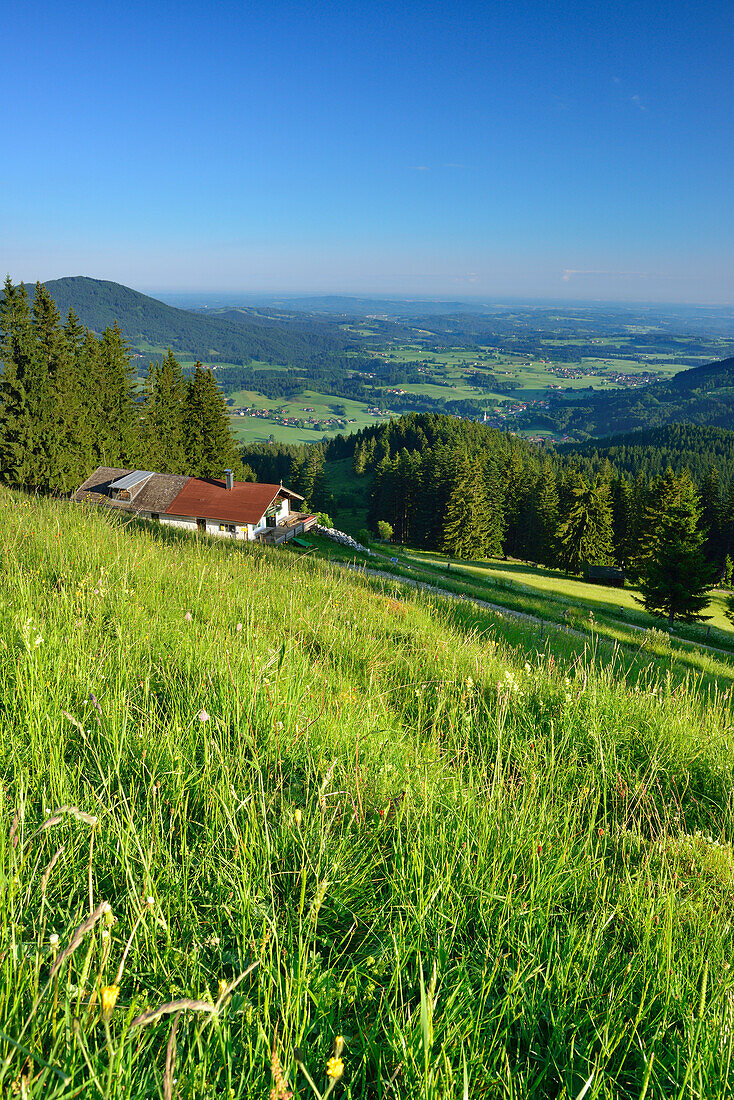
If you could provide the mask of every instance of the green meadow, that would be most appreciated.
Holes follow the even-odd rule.
[[[349,434],[362,428],[384,422],[386,418],[370,415],[368,403],[324,394],[309,389],[291,398],[268,398],[254,390],[238,390],[229,395],[235,407],[248,407],[273,411],[285,417],[325,419],[337,416],[334,407],[343,408],[345,418],[354,421],[342,427],[334,426],[325,430],[280,424],[273,420],[234,414],[230,417],[230,426],[233,434],[240,443],[262,442],[269,440],[271,435],[279,442],[289,444],[313,443],[337,434]]]
[[[537,604],[539,611],[548,610],[548,601],[559,602],[565,608],[575,607],[583,611],[616,616],[622,621],[650,628],[661,623],[642,609],[637,587],[628,581],[623,588],[591,583],[558,570],[513,560],[493,559],[480,562],[463,561],[430,551],[399,549],[401,558],[418,566],[432,566],[442,574],[448,568],[453,575],[495,588],[499,594],[515,592],[541,598]],[[713,644],[734,648],[734,629],[725,614],[728,592],[715,588],[711,594],[711,603],[705,612],[706,622],[701,625],[675,624],[675,630],[687,632],[697,641],[703,643],[708,640]]]
[[[729,1097],[734,1043],[732,710],[726,686],[651,652],[644,667],[611,640],[547,634],[501,614],[360,576],[315,557],[180,534],[95,510],[0,493],[0,713],[3,807],[0,817],[0,1085],[3,1095],[34,1097],[181,1097],[570,1098]]]

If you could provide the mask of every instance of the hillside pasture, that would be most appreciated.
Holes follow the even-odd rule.
[[[632,683],[610,654],[534,651],[538,631],[457,602],[394,590],[310,557],[172,532],[93,509],[0,494],[0,761],[4,794],[0,844],[4,897],[0,926],[0,1085],[7,1094],[34,1097],[244,1097],[340,1095],[347,1097],[623,1098],[733,1095],[729,1067],[734,1048],[731,904],[734,900],[732,709],[722,692],[705,699],[655,672]]]
[[[622,588],[589,582],[553,569],[518,561],[497,559],[478,562],[461,561],[434,552],[399,548],[399,560],[419,569],[429,567],[432,576],[464,579],[470,587],[475,582],[477,595],[486,596],[489,589],[495,602],[513,604],[513,597],[526,598],[525,606],[529,612],[558,621],[568,610],[571,620],[578,618],[573,611],[619,624],[624,627],[635,626],[646,630],[667,628],[667,622],[648,614],[641,604],[637,587],[629,582]],[[714,589],[711,593],[711,602],[705,613],[706,621],[699,624],[674,623],[673,634],[696,644],[722,648],[734,652],[734,630],[725,613],[729,591]]]
[[[321,429],[280,424],[276,420],[266,419],[233,413],[230,417],[230,427],[237,440],[243,443],[262,442],[273,436],[277,442],[292,444],[313,443],[337,434],[347,434],[383,421],[387,418],[372,415],[368,411],[370,407],[367,403],[321,393],[314,390],[307,390],[290,398],[269,398],[254,390],[239,390],[228,395],[234,407],[250,407],[256,409],[266,409],[280,416],[304,420],[308,417],[325,420],[336,416],[334,405],[345,409],[344,418],[355,421],[342,427],[336,426]]]

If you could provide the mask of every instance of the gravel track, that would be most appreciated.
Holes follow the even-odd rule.
[[[427,591],[433,594],[463,602],[470,602],[500,615],[514,618],[540,627],[542,635],[546,629],[574,636],[589,641],[589,634],[577,629],[550,621],[528,613],[519,611],[472,596],[468,597],[420,580],[398,576],[389,572],[349,562],[332,562],[365,575],[406,585],[413,588]],[[671,640],[695,646],[700,649],[731,658],[731,652],[703,643],[693,643],[672,634]],[[632,623],[624,623],[626,627],[644,634],[646,628]],[[617,644],[631,646],[631,642],[617,642]]]

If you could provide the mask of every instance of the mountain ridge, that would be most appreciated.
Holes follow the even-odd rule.
[[[64,318],[71,307],[84,325],[98,333],[116,322],[134,349],[156,357],[145,345],[170,348],[178,355],[190,355],[196,358],[241,364],[255,360],[272,363],[302,363],[328,352],[341,352],[349,343],[342,335],[328,331],[325,326],[301,324],[297,327],[271,319],[260,321],[244,317],[236,321],[178,308],[119,283],[85,276],[70,276],[44,283]],[[30,284],[27,288],[32,299],[35,288]]]

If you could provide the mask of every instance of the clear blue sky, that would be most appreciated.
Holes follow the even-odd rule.
[[[3,16],[3,124],[0,142],[0,268],[26,280],[82,273],[154,290],[318,291],[587,298],[734,303],[734,12],[730,0],[643,2],[382,3],[266,2],[39,2],[7,4]]]

